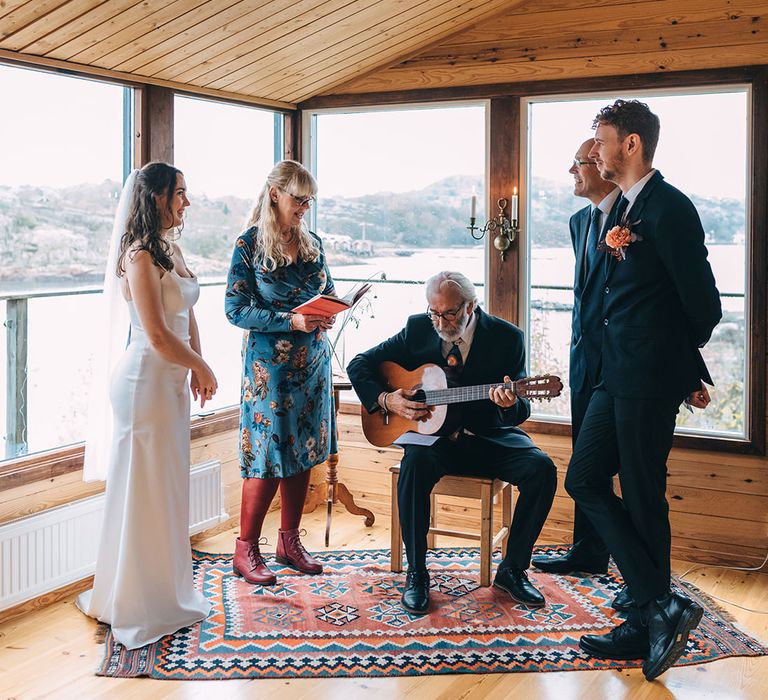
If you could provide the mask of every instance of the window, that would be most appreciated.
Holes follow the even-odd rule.
[[[679,412],[677,432],[747,440],[749,398],[747,392],[748,320],[747,316],[749,240],[747,225],[749,152],[750,90],[744,85],[708,90],[622,94],[622,98],[635,97],[647,103],[661,120],[661,133],[654,164],[671,183],[686,193],[697,207],[705,232],[709,257],[722,299],[723,318],[703,352],[716,385],[707,411]],[[531,98],[527,102],[527,260],[528,293],[523,314],[527,324],[532,372],[556,371],[565,378],[568,371],[574,259],[568,228],[569,216],[589,203],[573,195],[573,177],[567,172],[578,147],[592,135],[591,123],[598,110],[617,96]],[[569,416],[568,390],[560,399],[535,407],[539,419],[566,421]]]
[[[320,111],[305,114],[305,143],[310,143],[312,152],[309,161],[318,180],[319,196],[314,215],[314,230],[321,236],[338,290],[341,295],[359,281],[369,279],[376,282],[366,301],[362,302],[340,336],[331,334],[336,354],[334,370],[341,370],[356,353],[368,349],[401,329],[409,315],[426,310],[423,282],[432,274],[447,269],[462,271],[476,284],[480,301],[484,300],[485,278],[484,242],[472,240],[468,230],[471,194],[478,196],[478,221],[484,222],[486,155],[486,103],[476,103],[434,107],[410,107],[384,110]]]
[[[96,302],[96,295],[70,295],[74,289],[101,287],[113,216],[125,169],[125,144],[131,132],[128,119],[131,91],[122,86],[0,65],[0,92],[3,96],[0,127],[0,306],[17,351],[14,375],[7,374],[8,359],[3,348],[3,364],[0,376],[0,403],[4,419],[4,454],[5,458],[79,441],[84,432],[90,374],[92,369],[90,310]]]
[[[264,110],[176,95],[174,103],[174,163],[184,173],[191,205],[186,212],[181,244],[188,264],[201,280],[201,296],[194,310],[200,330],[203,355],[215,372],[220,388],[212,401],[206,403],[205,412],[238,403],[240,394],[240,349],[243,331],[228,323],[224,313],[224,287],[235,241],[243,230],[246,217],[269,172],[282,155],[283,115]],[[198,404],[192,407],[193,414],[201,411]]]

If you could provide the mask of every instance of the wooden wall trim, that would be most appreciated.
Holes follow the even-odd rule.
[[[749,422],[750,438],[757,454],[766,454],[766,435],[768,431],[768,417],[766,413],[766,397],[768,393],[768,342],[766,338],[768,331],[768,202],[766,195],[768,191],[768,68],[761,67],[752,81],[752,148],[751,229],[748,270],[751,276],[751,294],[749,298],[750,340],[748,359],[751,367],[748,378],[752,400],[749,407]]]
[[[498,210],[497,200],[504,198],[509,202],[515,185],[520,191],[520,99],[516,97],[495,97],[490,100],[490,127],[489,144],[490,160],[487,205],[488,217],[494,217]],[[503,261],[493,245],[493,236],[488,232],[485,243],[488,260],[488,312],[514,323],[518,324],[519,272],[520,248],[521,242],[519,237],[512,243]],[[508,203],[506,211],[508,218],[510,213]]]
[[[284,117],[284,158],[301,162],[302,160],[302,112],[287,113]]]
[[[664,73],[642,73],[630,75],[544,80],[459,87],[434,88],[370,93],[321,95],[302,102],[298,105],[299,109],[318,109],[392,105],[396,104],[485,99],[514,96],[536,96],[558,94],[570,94],[609,91],[649,89],[661,89],[685,86],[716,85],[752,82],[765,69],[762,65]]]
[[[84,443],[34,454],[0,463],[0,492],[52,478],[83,469]],[[190,430],[191,440],[208,437],[236,429],[239,425],[239,406],[233,406],[218,411],[212,414],[193,419]]]
[[[189,84],[137,75],[119,71],[104,69],[87,65],[0,49],[0,62],[47,70],[76,77],[101,79],[129,86],[138,87],[145,85],[151,85],[166,88],[178,93],[244,104],[271,110],[292,111],[297,107],[293,103],[251,96],[223,90],[206,88]]]
[[[174,160],[174,94],[172,90],[147,84],[134,91],[134,111],[135,117],[134,140],[134,166],[140,168],[152,161],[161,161],[173,164]]]

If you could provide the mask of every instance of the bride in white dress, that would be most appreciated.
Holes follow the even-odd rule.
[[[130,320],[130,341],[113,370],[109,389],[113,420],[112,441],[108,453],[105,514],[93,589],[81,595],[76,602],[83,612],[111,625],[114,638],[128,649],[138,648],[206,618],[211,604],[194,588],[188,527],[190,450],[190,393],[186,379],[191,369],[191,394],[203,404],[216,393],[216,378],[201,356],[198,330],[192,307],[199,297],[199,283],[186,266],[180,249],[169,237],[182,224],[184,211],[189,204],[183,173],[164,163],[151,163],[131,176],[124,191],[130,198],[125,219],[118,210],[113,243],[117,242],[117,264],[107,271],[105,295],[115,274],[122,305],[127,304]],[[92,477],[98,468],[98,440],[87,442],[85,479]]]

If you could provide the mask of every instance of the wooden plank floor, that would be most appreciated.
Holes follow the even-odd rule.
[[[82,700],[107,697],[111,700],[169,698],[266,698],[323,700],[330,698],[404,698],[495,700],[503,698],[541,698],[638,699],[765,698],[768,685],[768,657],[753,659],[728,659],[704,665],[672,669],[654,683],[647,683],[639,670],[622,671],[435,676],[377,679],[271,680],[245,680],[181,682],[140,679],[114,679],[94,677],[93,670],[102,657],[103,647],[94,640],[95,623],[76,610],[72,597],[0,625],[0,699],[75,698]],[[768,610],[768,575],[707,568],[693,572],[686,578],[705,591],[753,609]],[[361,520],[336,507],[330,544],[332,549],[389,548],[389,525],[379,518],[372,529],[365,528]],[[768,615],[748,612],[729,605],[724,605],[743,628],[760,639],[768,641]],[[305,517],[303,524],[310,533],[305,540],[310,550],[322,550],[324,516],[320,508]],[[225,532],[196,544],[199,549],[215,552],[232,552],[234,532]],[[264,532],[274,546],[279,515],[269,514]],[[691,567],[688,562],[674,561],[674,572],[681,573]]]

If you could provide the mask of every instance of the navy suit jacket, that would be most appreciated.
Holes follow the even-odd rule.
[[[694,205],[683,193],[664,181],[657,170],[642,190],[628,214],[629,223],[637,222],[631,229],[643,238],[629,244],[623,262],[606,253],[603,301],[602,378],[606,391],[612,396],[626,398],[660,398],[681,400],[700,387],[700,379],[713,384],[699,350],[709,339],[722,314],[719,295],[707,256],[702,225]]]
[[[574,296],[572,316],[572,334],[570,348],[569,382],[572,392],[590,392],[598,382],[602,345],[603,323],[602,296],[604,293],[605,261],[598,258],[598,263],[585,275],[585,258],[592,206],[588,205],[571,216],[569,223],[569,229],[575,256],[574,287]],[[603,238],[620,199],[617,197],[605,221],[601,234]]]
[[[347,367],[348,376],[363,406],[371,413],[379,409],[377,399],[381,392],[387,390],[378,374],[378,367],[384,361],[393,361],[411,372],[427,362],[444,367],[446,363],[442,353],[441,341],[427,315],[423,313],[409,317],[404,329],[375,347],[354,357]],[[524,339],[522,331],[511,323],[487,314],[476,307],[477,323],[470,351],[459,379],[460,385],[467,386],[502,382],[505,374],[516,380],[526,376]],[[527,399],[519,398],[513,407],[504,410],[487,399],[467,404],[468,409],[464,413],[463,427],[478,436],[498,444],[513,447],[534,447],[533,443],[524,431],[516,426],[530,416],[530,405]]]

